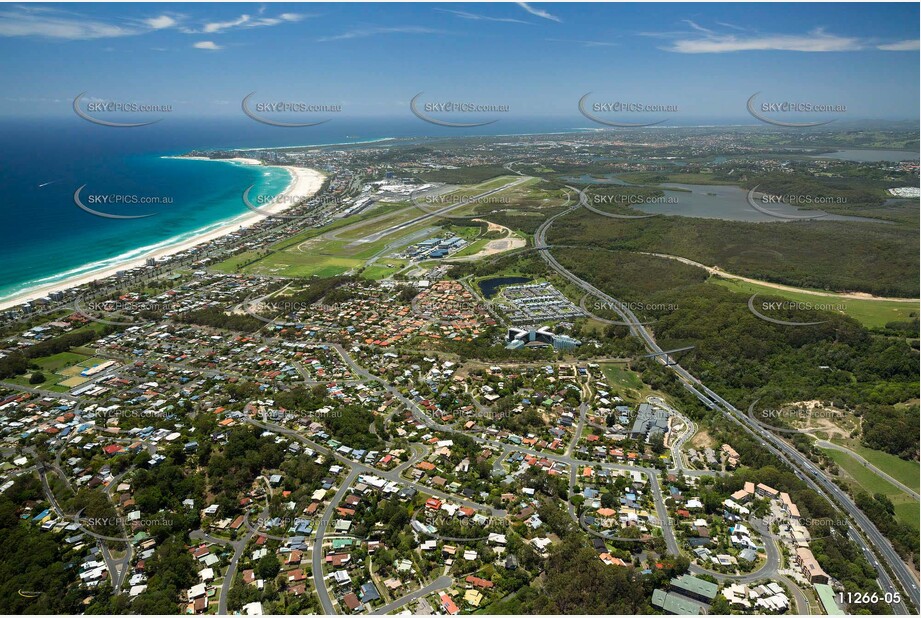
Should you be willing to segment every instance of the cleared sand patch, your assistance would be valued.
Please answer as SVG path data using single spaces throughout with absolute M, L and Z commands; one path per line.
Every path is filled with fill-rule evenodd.
M 713 438 L 704 430 L 699 430 L 690 441 L 690 446 L 697 449 L 710 447 L 713 443 Z
M 472 219 L 472 221 L 487 223 L 487 233 L 494 232 L 505 233 L 505 237 L 488 241 L 480 251 L 465 258 L 472 260 L 519 248 L 526 246 L 526 240 L 514 235 L 512 231 L 508 228 L 482 219 Z

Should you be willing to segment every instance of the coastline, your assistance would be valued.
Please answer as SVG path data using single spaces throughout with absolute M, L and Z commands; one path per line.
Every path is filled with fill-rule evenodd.
M 245 212 L 221 223 L 213 229 L 205 229 L 191 232 L 191 236 L 173 241 L 167 240 L 166 244 L 116 264 L 111 264 L 52 283 L 41 283 L 0 299 L 0 309 L 6 309 L 44 297 L 55 291 L 62 291 L 115 275 L 119 271 L 143 266 L 149 258 L 160 260 L 171 255 L 180 253 L 230 234 L 264 220 L 265 215 L 253 212 Z M 322 186 L 326 176 L 317 170 L 311 168 L 290 166 L 265 166 L 280 167 L 290 174 L 291 180 L 286 188 L 271 202 L 259 209 L 267 214 L 277 214 L 289 207 L 299 198 L 308 198 L 317 193 Z M 241 165 L 262 165 L 262 161 L 250 158 L 212 159 L 205 157 L 186 157 L 177 156 L 168 158 L 205 161 L 226 162 Z

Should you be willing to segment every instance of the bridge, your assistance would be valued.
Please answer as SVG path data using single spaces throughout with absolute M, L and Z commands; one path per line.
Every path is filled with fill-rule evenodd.
M 669 358 L 673 354 L 689 351 L 696 347 L 692 345 L 693 346 L 688 346 L 665 351 L 655 352 L 643 355 L 642 358 L 647 358 L 664 357 L 666 366 L 678 364 Z

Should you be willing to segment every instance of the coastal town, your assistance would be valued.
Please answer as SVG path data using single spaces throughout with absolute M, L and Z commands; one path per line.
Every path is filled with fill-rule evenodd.
M 815 483 L 817 465 L 729 404 L 692 377 L 670 375 L 698 344 L 667 347 L 643 343 L 641 326 L 656 332 L 679 308 L 666 302 L 621 302 L 585 282 L 586 274 L 545 241 L 547 229 L 560 216 L 589 210 L 588 187 L 545 178 L 541 167 L 578 168 L 585 153 L 615 147 L 638 153 L 613 169 L 617 174 L 662 174 L 670 169 L 655 153 L 745 155 L 746 175 L 796 169 L 845 174 L 852 163 L 755 156 L 760 150 L 741 137 L 730 143 L 707 132 L 669 133 L 651 147 L 646 135 L 478 138 L 453 149 L 436 142 L 437 156 L 403 152 L 399 145 L 247 150 L 245 164 L 312 169 L 310 194 L 295 194 L 285 210 L 256 212 L 243 228 L 74 286 L 57 288 L 3 308 L 0 393 L 0 496 L 5 522 L 64 567 L 53 574 L 62 589 L 17 587 L 22 599 L 59 594 L 85 613 L 437 615 L 559 612 L 565 590 L 577 585 L 628 614 L 844 614 L 910 604 L 879 567 L 874 547 L 858 534 L 864 521 L 839 506 L 841 498 Z M 902 182 L 918 177 L 916 162 L 862 164 Z M 693 174 L 736 176 L 737 161 L 695 165 Z M 876 602 L 854 601 L 855 582 L 882 586 Z M 238 151 L 193 151 L 188 158 L 241 159 Z

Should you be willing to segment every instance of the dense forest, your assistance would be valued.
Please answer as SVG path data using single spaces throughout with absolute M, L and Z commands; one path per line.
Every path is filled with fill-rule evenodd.
M 917 297 L 919 293 L 918 268 L 919 241 L 916 230 L 896 225 L 809 221 L 768 223 L 753 223 L 682 217 L 655 217 L 630 221 L 608 218 L 581 210 L 557 220 L 548 234 L 548 243 L 552 245 L 572 245 L 619 250 L 660 253 L 682 257 L 748 277 L 795 286 L 837 291 L 861 291 L 888 297 Z
M 869 447 L 887 452 L 909 460 L 917 460 L 919 456 L 919 446 L 917 430 L 921 421 L 919 417 L 919 405 L 897 408 L 893 406 L 869 406 L 864 414 L 864 421 L 862 427 L 862 434 L 863 442 Z
M 741 407 L 759 399 L 767 405 L 818 399 L 851 409 L 864 416 L 869 428 L 868 444 L 879 449 L 892 429 L 882 427 L 896 412 L 887 406 L 914 399 L 918 391 L 919 359 L 903 338 L 870 332 L 850 318 L 836 313 L 820 313 L 823 324 L 807 327 L 791 327 L 760 320 L 748 310 L 747 297 L 716 285 L 694 283 L 693 272 L 680 263 L 663 264 L 664 260 L 644 256 L 613 254 L 625 264 L 615 277 L 607 270 L 593 267 L 611 252 L 567 249 L 555 251 L 559 261 L 571 271 L 626 302 L 644 303 L 652 307 L 647 311 L 636 311 L 641 320 L 649 320 L 652 332 L 665 349 L 692 345 L 696 348 L 681 358 L 681 363 L 712 388 Z M 913 452 L 904 440 L 896 440 L 888 450 L 912 456 Z M 911 413 L 902 413 L 906 425 L 911 423 Z M 657 276 L 647 279 L 644 272 L 655 272 Z
M 178 322 L 216 328 L 222 328 L 239 332 L 248 333 L 255 332 L 267 324 L 251 315 L 243 313 L 239 314 L 228 314 L 220 307 L 208 307 L 179 314 L 176 318 Z
M 75 585 L 78 573 L 77 565 L 73 563 L 80 557 L 58 538 L 42 532 L 33 524 L 21 521 L 16 513 L 20 505 L 29 500 L 39 500 L 43 498 L 41 484 L 36 476 L 23 476 L 16 480 L 13 486 L 0 496 L 0 612 L 13 615 L 34 614 L 77 614 L 82 612 L 82 602 L 85 592 Z
M 794 327 L 763 321 L 749 311 L 746 297 L 719 286 L 689 282 L 683 269 L 654 264 L 656 258 L 648 258 L 651 268 L 661 269 L 651 284 L 638 268 L 618 268 L 616 278 L 592 265 L 611 252 L 567 249 L 555 251 L 562 264 L 584 279 L 626 301 L 665 303 L 668 308 L 637 312 L 651 321 L 649 327 L 664 350 L 690 345 L 695 348 L 679 358 L 682 365 L 711 388 L 742 409 L 758 400 L 759 407 L 778 407 L 791 402 L 815 400 L 825 401 L 862 417 L 866 432 L 862 437 L 864 444 L 913 460 L 917 457 L 918 406 L 895 406 L 915 399 L 918 391 L 919 359 L 904 337 L 868 331 L 853 319 L 836 313 L 822 313 L 823 323 L 808 327 Z M 855 500 L 904 557 L 917 556 L 917 532 L 896 522 L 891 502 L 855 494 Z M 656 376 L 664 370 L 647 370 L 642 376 L 649 384 L 681 394 L 671 381 Z M 808 453 L 813 449 L 811 440 L 802 435 L 790 437 L 796 447 Z M 761 455 L 750 455 L 746 465 L 757 467 L 752 458 L 766 466 L 771 456 L 761 449 Z
M 549 497 L 543 500 L 538 512 L 552 532 L 562 541 L 554 546 L 549 557 L 541 561 L 533 555 L 526 559 L 525 564 L 533 562 L 532 570 L 544 572 L 540 579 L 525 583 L 512 594 L 489 605 L 484 611 L 491 614 L 588 614 L 631 615 L 651 613 L 652 609 L 647 600 L 653 588 L 664 585 L 670 578 L 687 571 L 688 563 L 686 559 L 664 559 L 663 568 L 648 576 L 642 576 L 633 568 L 612 568 L 599 561 L 596 552 L 559 504 Z M 544 493 L 551 492 L 552 488 L 545 488 Z

